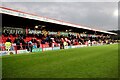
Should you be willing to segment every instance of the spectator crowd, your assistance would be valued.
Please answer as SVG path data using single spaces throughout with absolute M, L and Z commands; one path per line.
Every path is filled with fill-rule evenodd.
M 61 35 L 57 36 L 59 35 L 55 35 L 47 34 L 48 35 L 40 34 L 31 34 L 23 35 L 25 34 L 13 35 L 7 35 L 7 36 L 3 34 L 2 36 L 3 40 L 2 43 L 9 42 L 16 45 L 16 49 L 19 50 L 23 49 L 27 49 L 28 51 L 32 51 L 33 48 L 37 48 L 48 47 L 61 47 L 59 48 L 64 49 L 65 46 L 80 45 L 86 45 L 91 46 L 101 44 L 106 44 L 115 43 L 115 40 L 112 40 L 109 36 L 109 38 L 106 36 L 99 36 L 95 37 L 89 36 L 82 36 L 78 34 L 79 35 L 68 34 L 67 36 Z

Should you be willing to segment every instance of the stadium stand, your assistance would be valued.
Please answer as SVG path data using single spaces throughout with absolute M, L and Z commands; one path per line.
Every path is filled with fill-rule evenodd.
M 85 45 L 86 46 L 91 46 L 107 44 L 112 44 L 117 42 L 114 38 L 113 36 L 117 36 L 118 35 L 114 33 L 101 30 L 92 29 L 90 28 L 77 25 L 56 20 L 53 19 L 41 18 L 39 16 L 35 16 L 31 14 L 26 13 L 19 11 L 14 10 L 2 7 L 0 7 L 2 10 L 3 21 L 2 30 L 2 34 L 0 37 L 2 38 L 1 40 L 0 47 L 0 51 L 4 51 L 6 50 L 5 45 L 6 42 L 10 42 L 11 44 L 10 50 L 13 51 L 13 50 L 16 51 L 17 54 L 19 52 L 16 50 L 25 50 L 25 49 L 30 52 L 34 52 L 36 50 L 33 50 L 39 48 L 43 51 L 51 49 L 52 50 L 59 48 L 57 49 L 61 49 L 72 48 L 70 47 L 75 46 L 77 47 Z

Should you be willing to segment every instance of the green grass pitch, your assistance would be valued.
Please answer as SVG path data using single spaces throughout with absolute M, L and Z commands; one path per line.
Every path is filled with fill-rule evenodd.
M 118 44 L 114 44 L 110 45 L 105 45 L 101 46 L 87 47 L 71 49 L 62 50 L 48 51 L 36 53 L 22 54 L 14 55 L 10 55 L 1 57 L 2 59 L 2 74 L 3 78 L 117 78 L 118 76 Z

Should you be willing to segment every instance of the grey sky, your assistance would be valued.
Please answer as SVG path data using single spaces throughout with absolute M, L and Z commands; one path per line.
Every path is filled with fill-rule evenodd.
M 86 26 L 97 29 L 108 30 L 114 30 L 118 29 L 118 19 L 117 21 L 118 17 L 113 15 L 114 11 L 118 9 L 118 3 L 116 2 L 3 2 L 2 5 L 3 6 L 14 9 L 20 10 L 25 12 L 32 13 L 42 16 L 44 16 L 60 20 L 77 24 Z
M 3 2 L 118 2 L 120 0 L 0 0 Z

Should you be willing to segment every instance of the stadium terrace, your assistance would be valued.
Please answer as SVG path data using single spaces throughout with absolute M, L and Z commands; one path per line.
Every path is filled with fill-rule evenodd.
M 52 50 L 65 49 L 82 47 L 89 46 L 96 46 L 100 45 L 117 43 L 117 39 L 116 38 L 117 34 L 115 33 L 110 32 L 101 30 L 93 29 L 88 27 L 82 26 L 75 24 L 58 20 L 40 16 L 33 14 L 28 13 L 20 11 L 7 8 L 3 7 L 0 7 L 0 11 L 2 14 L 2 27 L 1 31 L 2 35 L 0 36 L 2 39 L 2 41 L 0 41 L 0 55 L 19 54 L 23 53 L 36 52 L 44 51 L 48 50 Z M 9 54 L 8 52 L 9 50 Z

